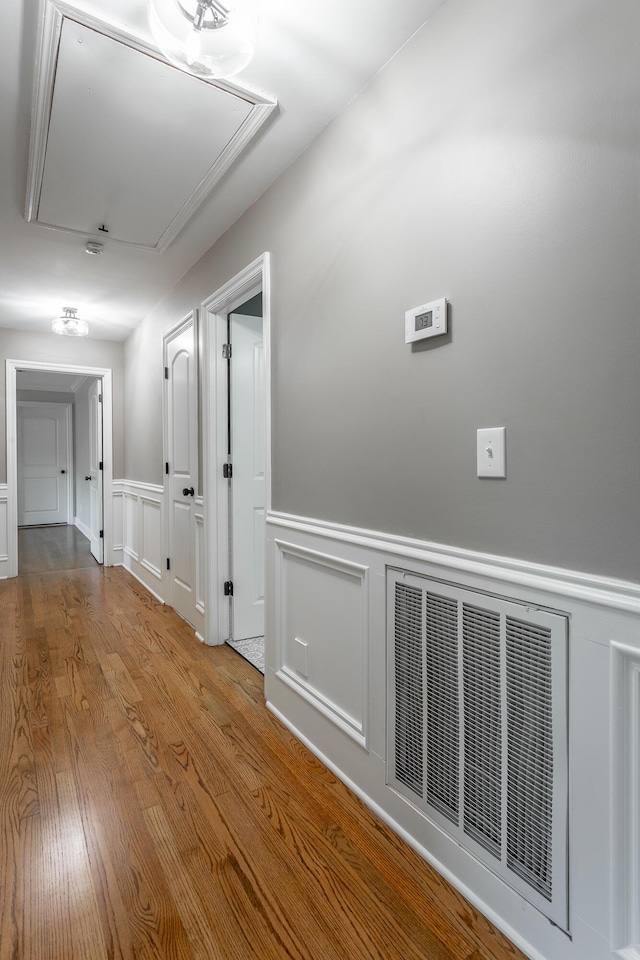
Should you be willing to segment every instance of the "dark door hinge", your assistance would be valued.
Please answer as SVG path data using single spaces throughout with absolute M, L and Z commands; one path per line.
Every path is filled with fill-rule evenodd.
M 169 475 L 169 463 L 167 462 L 165 462 L 165 474 L 168 475 Z
M 100 538 L 104 538 L 104 531 L 102 530 L 100 530 L 99 535 Z
M 233 469 L 231 463 L 224 463 L 223 466 L 223 478 L 227 479 L 231 479 L 233 474 Z
M 103 402 L 103 397 L 102 393 L 99 393 L 98 398 L 98 402 L 101 403 Z
M 164 376 L 167 381 L 169 378 L 169 370 L 168 366 L 165 366 L 164 369 Z
M 233 596 L 233 581 L 226 581 L 224 584 L 224 596 Z
M 100 461 L 99 464 L 99 470 L 103 470 L 103 461 Z
M 170 558 L 167 558 L 166 563 L 166 568 L 168 572 L 170 569 Z
M 227 343 L 222 345 L 222 355 L 223 359 L 231 359 L 232 353 L 232 343 Z

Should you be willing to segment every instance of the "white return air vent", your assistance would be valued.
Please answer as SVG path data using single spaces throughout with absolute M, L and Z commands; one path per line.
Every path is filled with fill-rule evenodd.
M 556 613 L 397 570 L 388 571 L 388 713 L 387 782 L 456 841 L 561 928 L 568 931 L 567 617 Z

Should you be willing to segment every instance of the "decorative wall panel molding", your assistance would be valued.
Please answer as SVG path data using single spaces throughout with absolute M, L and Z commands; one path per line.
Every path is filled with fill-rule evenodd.
M 612 907 L 613 946 L 624 960 L 640 960 L 640 901 L 638 894 L 640 887 L 640 835 L 638 829 L 640 822 L 640 646 L 630 646 L 614 641 L 611 645 L 612 806 L 613 830 L 613 884 Z
M 157 580 L 162 580 L 161 560 L 162 552 L 162 499 L 141 495 L 139 499 L 141 512 L 141 551 L 140 562 Z
M 368 568 L 325 553 L 303 549 L 296 545 L 276 540 L 277 555 L 276 580 L 276 667 L 279 678 L 361 745 L 366 745 L 368 618 Z M 334 669 L 339 660 L 340 670 Z
M 203 616 L 205 611 L 205 574 L 206 552 L 204 515 L 201 511 L 194 514 L 195 524 L 196 550 L 196 608 Z M 196 501 L 196 506 L 202 506 L 202 502 L 199 497 Z
M 137 547 L 139 536 L 139 519 L 138 515 L 139 501 L 138 495 L 125 489 L 123 496 L 124 501 L 123 526 L 123 548 L 125 555 L 136 561 L 139 559 Z
M 124 504 L 123 491 L 122 487 L 123 481 L 117 480 L 113 482 L 112 507 L 113 528 L 112 539 L 113 542 L 111 563 L 117 565 L 122 563 L 123 555 L 123 544 Z
M 8 576 L 9 571 L 8 522 L 8 503 L 7 484 L 0 484 L 0 578 L 4 578 Z
M 164 490 L 162 486 L 135 481 L 121 480 L 116 485 L 114 503 L 121 503 L 121 510 L 114 506 L 114 516 L 122 515 L 122 550 L 121 561 L 125 567 L 159 599 L 163 602 L 167 602 L 165 576 L 163 561 L 164 507 Z
M 529 956 L 544 960 L 610 960 L 613 949 L 625 960 L 640 960 L 640 844 L 637 826 L 640 815 L 640 585 L 427 542 L 272 512 L 267 517 L 267 615 L 265 693 L 269 708 L 474 905 Z M 536 632 L 527 627 L 543 612 L 560 615 L 568 624 L 568 744 L 569 812 L 568 903 L 556 914 L 571 937 L 556 926 L 514 884 L 509 886 L 481 861 L 387 782 L 387 575 L 395 567 L 443 586 L 434 592 L 444 597 L 454 585 L 477 595 L 522 605 L 523 614 L 505 622 L 505 658 L 500 659 L 500 704 L 509 694 L 509 644 L 514 642 L 513 621 L 517 621 L 524 667 L 530 639 L 532 667 L 544 674 L 544 657 L 535 659 Z M 367 677 L 361 714 L 343 702 L 330 675 L 355 677 L 353 638 L 357 623 L 364 625 L 365 646 L 359 653 Z M 481 673 L 488 651 L 483 640 L 465 652 Z M 506 727 L 523 703 L 512 684 Z M 352 731 L 361 716 L 365 725 L 366 743 Z M 460 647 L 452 641 L 450 667 L 460 663 Z M 561 674 L 551 671 L 554 698 Z M 358 609 L 358 595 L 369 611 Z M 563 831 L 552 831 L 559 842 Z

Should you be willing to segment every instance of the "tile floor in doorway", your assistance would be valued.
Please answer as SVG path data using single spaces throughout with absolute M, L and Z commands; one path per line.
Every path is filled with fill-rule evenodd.
M 237 652 L 247 660 L 263 674 L 265 673 L 264 658 L 264 636 L 234 641 L 228 640 L 227 643 Z

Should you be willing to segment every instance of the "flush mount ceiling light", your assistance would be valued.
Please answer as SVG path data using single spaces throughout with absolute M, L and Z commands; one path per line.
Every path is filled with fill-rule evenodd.
M 88 335 L 89 330 L 87 322 L 81 319 L 77 318 L 77 308 L 63 308 L 64 316 L 56 318 L 52 321 L 52 331 L 60 335 L 79 336 L 84 336 Z
M 151 31 L 161 51 L 170 63 L 196 76 L 204 78 L 218 78 L 229 77 L 239 72 L 248 64 L 254 53 L 257 31 L 257 0 L 159 0 L 148 0 L 148 12 Z

